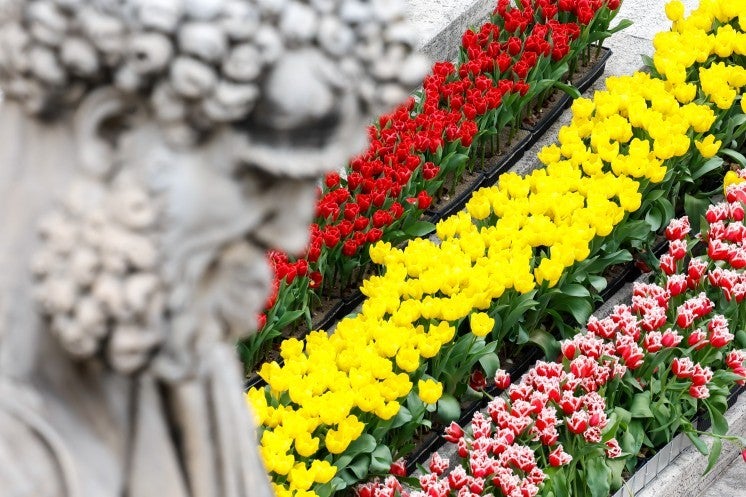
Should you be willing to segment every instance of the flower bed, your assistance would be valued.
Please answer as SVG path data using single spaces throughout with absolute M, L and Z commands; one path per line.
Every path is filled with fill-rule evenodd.
M 272 362 L 261 369 L 268 386 L 248 392 L 262 424 L 262 452 L 279 493 L 312 491 L 324 496 L 376 473 L 386 473 L 392 460 L 407 451 L 417 428 L 431 425 L 434 410 L 444 419 L 458 417 L 457 397 L 467 390 L 467 379 L 478 362 L 490 376 L 498 367 L 495 351 L 507 342 L 538 342 L 552 358 L 558 349 L 547 328 L 573 335 L 570 318 L 584 323 L 592 309 L 592 288 L 602 289 L 601 270 L 613 262 L 630 259 L 630 249 L 643 249 L 651 243 L 651 233 L 666 225 L 678 207 L 670 199 L 682 198 L 685 209 L 693 213 L 704 209 L 696 191 L 703 178 L 719 168 L 723 161 L 714 157 L 722 143 L 730 144 L 742 134 L 744 104 L 735 101 L 744 83 L 741 46 L 731 42 L 731 52 L 723 56 L 719 36 L 728 37 L 728 26 L 738 28 L 737 18 L 719 4 L 708 3 L 701 11 L 717 8 L 722 21 L 701 22 L 707 13 L 693 15 L 694 21 L 676 23 L 685 37 L 688 29 L 717 33 L 700 63 L 692 56 L 684 80 L 665 81 L 657 74 L 608 79 L 606 92 L 597 92 L 593 100 L 578 99 L 573 105 L 574 121 L 560 132 L 559 144 L 545 149 L 539 157 L 547 166 L 526 177 L 503 175 L 497 186 L 474 193 L 466 211 L 438 223 L 440 244 L 416 238 L 401 250 L 382 243 L 371 249 L 371 259 L 384 265 L 384 272 L 362 284 L 367 298 L 359 316 L 341 321 L 334 333 L 312 332 L 305 341 L 287 340 L 281 345 L 284 366 Z M 613 347 L 629 370 L 631 360 L 641 360 L 638 342 L 625 341 Z M 596 471 L 620 473 L 624 464 L 609 464 L 597 457 L 589 462 Z M 666 58 L 666 40 L 657 39 L 656 66 Z M 574 487 L 579 491 L 589 483 L 578 480 Z
M 312 308 L 317 305 L 320 296 L 342 297 L 340 292 L 363 277 L 369 262 L 368 247 L 381 239 L 394 243 L 432 231 L 432 225 L 422 220 L 422 213 L 446 190 L 452 190 L 467 170 L 480 169 L 486 156 L 511 145 L 500 141 L 500 135 L 504 130 L 510 139 L 517 131 L 524 116 L 540 105 L 554 86 L 570 89 L 560 82 L 586 57 L 591 45 L 610 35 L 609 25 L 619 5 L 615 0 L 589 2 L 534 0 L 523 2 L 519 8 L 500 0 L 491 19 L 478 30 L 468 30 L 464 35 L 458 64 L 437 63 L 424 84 L 422 93 L 379 120 L 370 130 L 371 146 L 365 153 L 351 161 L 344 174 L 331 173 L 325 180 L 307 254 L 298 260 L 276 252 L 269 255 L 276 274 L 274 294 L 267 303 L 268 310 L 259 320 L 265 324 L 259 333 L 238 347 L 248 370 L 256 365 L 266 344 L 280 336 L 281 330 L 302 319 L 310 325 Z
M 713 205 L 706 212 L 707 225 L 699 237 L 691 237 L 688 217 L 674 220 L 667 228 L 668 252 L 661 257 L 659 284 L 635 284 L 631 305 L 616 306 L 609 318 L 588 320 L 587 331 L 562 342 L 559 362 L 540 362 L 516 385 L 511 386 L 504 397 L 495 398 L 487 406 L 488 416 L 477 412 L 466 431 L 454 423 L 446 431 L 446 440 L 456 444 L 461 463 L 447 473 L 449 466 L 435 453 L 424 475 L 418 481 L 421 490 L 408 493 L 393 479 L 384 484 L 370 483 L 359 494 L 388 495 L 395 489 L 411 497 L 456 495 L 465 487 L 473 494 L 532 496 L 540 495 L 605 497 L 622 485 L 622 470 L 634 471 L 641 448 L 656 449 L 671 441 L 678 432 L 683 432 L 703 454 L 710 456 L 706 473 L 718 459 L 724 439 L 746 447 L 746 438 L 729 434 L 724 414 L 729 393 L 736 384 L 746 385 L 746 313 L 740 304 L 746 296 L 746 225 L 744 221 L 746 182 L 727 187 L 727 201 Z M 711 424 L 712 447 L 708 447 L 698 437 L 703 433 L 692 421 L 702 411 Z M 504 374 L 498 373 L 495 381 L 505 387 Z

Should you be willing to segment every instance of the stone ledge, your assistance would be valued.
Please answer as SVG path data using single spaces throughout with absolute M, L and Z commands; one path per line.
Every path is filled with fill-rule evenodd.
M 685 449 L 677 459 L 651 482 L 646 485 L 635 497 L 692 497 L 700 495 L 717 482 L 732 463 L 740 464 L 740 449 L 731 443 L 724 443 L 720 457 L 714 468 L 707 475 L 701 476 L 707 465 L 707 457 L 698 452 L 694 446 Z M 735 405 L 728 410 L 725 416 L 729 424 L 729 433 L 740 434 L 746 433 L 746 395 L 741 395 Z M 723 494 L 722 497 L 736 497 L 736 494 Z
M 439 60 L 454 60 L 457 56 L 463 32 L 470 26 L 479 26 L 486 20 L 497 4 L 496 0 L 407 0 L 409 7 L 409 16 L 419 35 L 419 48 L 434 61 Z

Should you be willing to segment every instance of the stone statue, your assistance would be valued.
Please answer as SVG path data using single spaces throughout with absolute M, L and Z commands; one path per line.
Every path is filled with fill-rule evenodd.
M 400 0 L 0 0 L 0 84 L 5 100 L 0 106 L 0 493 L 4 497 L 232 497 L 272 495 L 258 456 L 251 419 L 241 395 L 242 380 L 232 344 L 253 329 L 272 278 L 263 254 L 270 247 L 296 253 L 304 248 L 320 175 L 341 165 L 365 143 L 364 126 L 373 115 L 403 100 L 425 74 L 428 62 L 413 51 L 412 31 L 404 24 Z

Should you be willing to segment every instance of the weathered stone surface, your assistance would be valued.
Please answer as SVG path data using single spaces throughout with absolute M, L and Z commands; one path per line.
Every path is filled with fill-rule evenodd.
M 341 165 L 364 145 L 365 126 L 374 115 L 397 103 L 423 78 L 427 67 L 405 34 L 375 44 L 365 35 L 404 21 L 397 1 L 303 0 L 240 2 L 233 0 L 93 0 L 87 1 L 29 0 L 0 6 L 0 86 L 7 96 L 0 109 L 0 320 L 0 493 L 4 497 L 266 497 L 273 495 L 258 454 L 234 348 L 235 340 L 253 331 L 273 278 L 264 257 L 268 247 L 296 253 L 305 248 L 320 175 Z M 371 66 L 356 56 L 356 46 L 372 58 L 397 65 L 407 77 L 373 77 Z

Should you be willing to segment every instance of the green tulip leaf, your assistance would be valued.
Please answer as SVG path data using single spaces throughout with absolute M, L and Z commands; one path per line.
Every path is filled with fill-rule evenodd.
M 373 473 L 388 474 L 393 460 L 391 452 L 388 446 L 384 445 L 380 445 L 372 452 L 371 456 L 370 471 Z
M 584 297 L 589 297 L 590 293 L 586 287 L 579 284 L 573 283 L 571 284 L 567 284 L 560 287 L 561 292 L 566 295 L 583 298 Z
M 578 89 L 571 85 L 566 84 L 558 81 L 556 81 L 553 86 L 568 94 L 571 98 L 576 99 L 582 96 Z
M 346 488 L 350 484 L 338 474 L 339 475 L 335 476 L 329 484 L 332 490 L 331 491 L 332 493 Z
M 696 181 L 696 180 L 710 172 L 719 168 L 723 165 L 724 161 L 719 156 L 711 158 L 698 168 L 692 173 L 692 179 Z
M 731 149 L 721 149 L 720 152 L 721 155 L 726 155 L 736 162 L 742 167 L 746 167 L 746 157 L 738 151 Z
M 722 439 L 718 438 L 715 438 L 712 445 L 710 449 L 710 453 L 708 457 L 708 464 L 703 474 L 704 475 L 710 472 L 716 463 L 719 458 L 722 448 Z
M 697 434 L 690 431 L 685 431 L 687 437 L 691 440 L 693 444 L 701 454 L 705 455 L 709 455 L 709 449 L 705 443 Z
M 712 431 L 717 435 L 726 435 L 728 431 L 728 423 L 724 416 L 718 409 L 713 407 L 709 402 L 705 402 L 712 424 Z
M 610 490 L 613 492 L 619 489 L 623 485 L 622 474 L 625 467 L 626 460 L 627 458 L 623 457 L 619 457 L 619 458 L 608 460 L 607 463 L 611 471 L 610 486 Z
M 746 348 L 746 330 L 738 330 L 735 334 L 735 340 L 739 347 L 742 348 Z
M 444 393 L 437 403 L 437 417 L 444 423 L 449 423 L 458 420 L 461 414 L 461 409 L 459 401 L 450 394 Z
M 558 311 L 567 312 L 573 316 L 577 323 L 585 323 L 592 313 L 594 309 L 592 304 L 585 298 L 571 296 L 558 293 L 552 299 L 552 307 Z
M 629 410 L 633 418 L 653 418 L 653 413 L 650 408 L 651 395 L 650 390 L 636 394 L 633 398 L 632 404 Z
M 588 275 L 588 280 L 591 285 L 598 292 L 603 291 L 607 286 L 607 282 L 606 278 L 596 275 Z
M 588 460 L 586 468 L 586 483 L 591 492 L 591 497 L 608 497 L 610 493 L 610 480 L 612 476 L 612 472 L 606 463 L 606 459 L 601 457 L 595 457 Z
M 533 343 L 541 348 L 548 360 L 553 360 L 559 356 L 561 350 L 560 345 L 557 339 L 545 330 L 538 328 L 532 331 L 529 336 L 529 342 Z
M 364 479 L 368 475 L 371 464 L 371 458 L 369 454 L 361 454 L 351 462 L 346 469 L 351 472 L 360 480 Z
M 534 309 L 539 302 L 533 299 L 533 297 L 536 293 L 536 289 L 522 295 L 516 299 L 511 304 L 509 313 L 504 319 L 502 325 L 502 333 L 510 333 L 515 325 L 522 319 L 527 312 Z
M 649 226 L 651 231 L 656 231 L 660 228 L 663 223 L 663 214 L 654 206 L 646 213 L 645 220 Z
M 347 469 L 338 472 L 337 477 L 341 479 L 344 483 L 344 488 L 357 484 L 360 480 L 356 477 L 354 473 Z
M 370 434 L 363 434 L 358 439 L 354 440 L 340 456 L 334 461 L 334 465 L 341 468 L 346 466 L 351 463 L 351 461 L 361 454 L 367 454 L 373 452 L 378 445 L 374 437 Z
M 630 412 L 619 405 L 614 408 L 614 412 L 617 416 L 621 425 L 626 426 L 631 422 L 632 416 Z
M 710 200 L 708 199 L 698 198 L 688 194 L 686 194 L 684 200 L 684 209 L 691 222 L 691 228 L 693 232 L 699 232 L 700 228 L 699 220 L 704 216 L 710 204 Z
M 422 237 L 434 232 L 435 230 L 435 224 L 425 221 L 418 221 L 410 225 L 403 227 L 403 232 L 411 237 Z
M 547 482 L 551 485 L 554 497 L 571 497 L 567 479 L 567 472 L 562 468 L 552 468 L 551 470 L 547 470 Z
M 483 369 L 485 373 L 486 378 L 489 380 L 494 377 L 497 371 L 500 367 L 500 362 L 498 357 L 496 353 L 491 353 L 483 356 L 479 358 L 479 362 Z
M 405 407 L 406 406 L 401 406 L 398 413 L 394 418 L 392 423 L 391 428 L 398 428 L 405 425 L 411 421 L 413 417 L 410 410 Z

